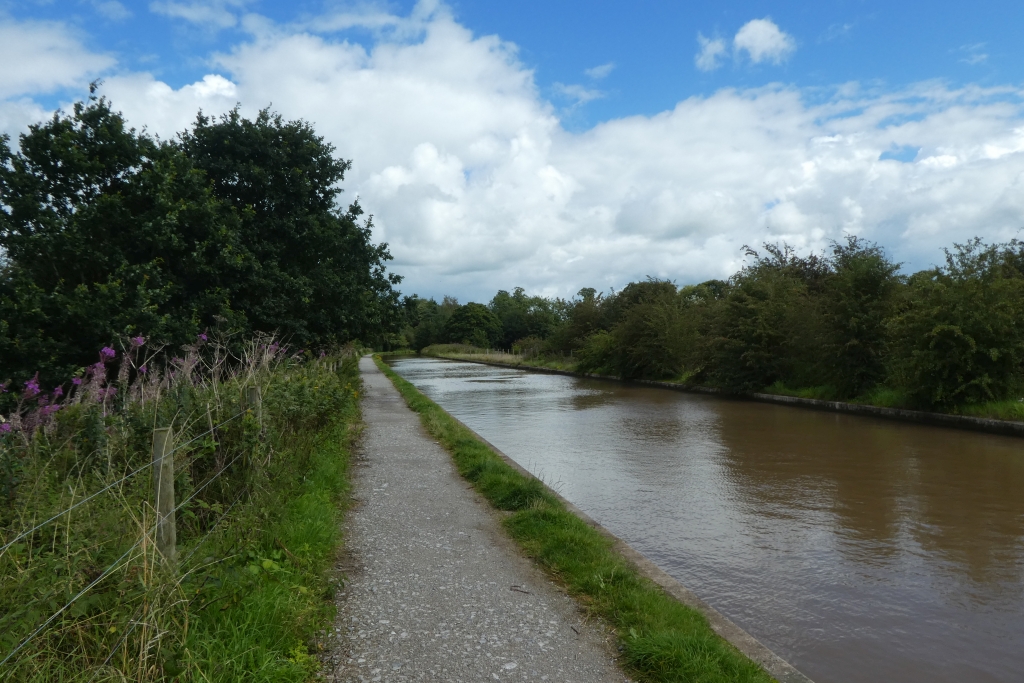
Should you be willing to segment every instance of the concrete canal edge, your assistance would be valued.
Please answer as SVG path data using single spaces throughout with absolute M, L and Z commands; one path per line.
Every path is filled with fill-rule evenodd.
M 1011 436 L 1024 437 L 1024 422 L 901 409 L 834 401 L 828 401 L 772 394 L 756 393 L 738 394 L 726 392 L 719 389 L 652 380 L 625 380 L 613 376 L 584 373 L 525 365 L 518 365 L 462 358 L 446 358 L 442 356 L 428 356 L 444 360 L 455 360 L 512 369 L 583 378 L 605 380 L 629 384 L 652 386 L 682 392 L 714 395 L 729 399 L 757 401 L 824 411 L 844 413 L 938 426 Z
M 712 630 L 746 656 L 760 665 L 780 683 L 813 683 L 810 679 L 785 660 L 725 616 L 709 605 L 634 548 L 600 524 L 541 480 L 547 490 L 554 496 L 571 512 L 612 542 L 614 551 L 633 564 L 640 575 L 652 581 L 680 602 L 698 611 L 706 617 Z M 467 425 L 448 413 L 449 417 L 460 425 L 522 475 L 534 479 L 538 479 L 518 463 Z

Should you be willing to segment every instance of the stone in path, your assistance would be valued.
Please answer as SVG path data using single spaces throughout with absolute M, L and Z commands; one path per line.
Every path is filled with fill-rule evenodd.
M 327 681 L 444 681 L 478 683 L 485 681 L 620 682 L 625 678 L 615 663 L 612 640 L 603 624 L 585 619 L 585 614 L 518 551 L 499 526 L 499 517 L 456 472 L 447 452 L 431 439 L 390 382 L 367 357 L 359 361 L 364 381 L 363 416 L 366 425 L 360 451 L 353 462 L 354 496 L 358 502 L 347 514 L 343 573 L 348 577 L 337 598 L 339 613 L 330 640 L 332 646 L 323 675 Z

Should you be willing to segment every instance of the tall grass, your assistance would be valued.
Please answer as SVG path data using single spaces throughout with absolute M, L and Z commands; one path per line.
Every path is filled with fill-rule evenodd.
M 18 411 L 6 417 L 0 437 L 0 548 L 0 590 L 0 661 L 20 647 L 0 668 L 0 680 L 30 681 L 178 680 L 183 681 L 302 681 L 315 670 L 316 630 L 332 616 L 328 572 L 337 543 L 340 500 L 346 486 L 347 445 L 358 418 L 358 375 L 352 351 L 318 359 L 293 354 L 268 339 L 255 339 L 241 358 L 230 358 L 221 346 L 201 339 L 161 371 L 146 365 L 144 339 L 126 343 L 120 358 L 109 348 L 66 395 L 26 385 Z M 164 562 L 153 544 L 151 445 L 153 428 L 174 428 L 178 551 L 177 567 Z M 242 401 L 245 387 L 259 386 L 263 409 L 258 412 Z
M 497 508 L 512 512 L 502 523 L 523 549 L 592 611 L 604 617 L 617 631 L 627 667 L 643 680 L 663 682 L 740 683 L 773 681 L 769 674 L 714 633 L 703 615 L 673 599 L 652 582 L 640 576 L 628 562 L 612 550 L 610 541 L 574 515 L 538 480 L 515 471 L 479 439 L 377 358 L 377 366 L 388 376 L 413 410 L 419 413 L 427 431 L 451 453 L 460 474 Z

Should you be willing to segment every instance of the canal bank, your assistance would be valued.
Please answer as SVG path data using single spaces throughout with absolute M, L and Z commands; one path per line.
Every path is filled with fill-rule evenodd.
M 771 404 L 672 391 L 640 385 L 530 372 L 449 360 L 409 357 L 388 359 L 394 371 L 501 450 L 818 683 L 867 683 L 896 679 L 903 683 L 1008 682 L 1019 680 L 1019 654 L 1024 648 L 1024 598 L 1020 591 L 1024 561 L 1024 462 L 1019 438 Z
M 656 387 L 674 391 L 718 396 L 723 398 L 763 402 L 815 410 L 882 418 L 935 426 L 955 428 L 994 434 L 1024 437 L 1024 422 L 885 407 L 838 401 L 830 401 L 756 392 L 741 394 L 727 392 L 720 389 L 664 381 L 635 379 L 629 380 L 614 376 L 593 374 L 525 364 L 516 364 L 474 359 L 468 354 L 455 357 L 435 356 L 430 357 L 467 362 L 519 370 Z
M 809 679 L 636 551 L 453 417 L 421 394 L 417 389 L 380 363 L 412 408 L 420 413 L 426 427 L 451 453 L 459 470 L 493 505 L 510 513 L 503 524 L 520 546 L 593 613 L 608 620 L 617 629 L 624 662 L 647 680 L 766 681 L 765 671 L 782 683 L 809 683 Z

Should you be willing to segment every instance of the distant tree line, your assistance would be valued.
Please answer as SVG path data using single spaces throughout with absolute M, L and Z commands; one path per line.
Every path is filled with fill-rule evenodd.
M 256 332 L 275 333 L 296 349 L 317 349 L 357 339 L 379 343 L 401 321 L 396 276 L 387 272 L 388 245 L 371 243 L 371 220 L 362 220 L 359 203 L 339 207 L 339 185 L 349 167 L 307 122 L 286 121 L 264 109 L 254 120 L 244 119 L 236 109 L 217 119 L 200 114 L 192 127 L 167 142 L 130 128 L 105 99 L 93 95 L 68 113 L 58 112 L 47 122 L 31 126 L 14 152 L 7 136 L 0 137 L 0 380 L 19 386 L 37 373 L 45 384 L 64 382 L 96 359 L 96 351 L 120 338 L 141 336 L 175 349 L 207 333 L 243 340 Z
M 929 409 L 955 410 L 962 406 L 1017 398 L 1024 393 L 1024 242 L 988 245 L 977 239 L 947 251 L 944 265 L 905 276 L 878 246 L 851 237 L 822 254 L 800 256 L 787 246 L 765 245 L 762 252 L 747 249 L 748 264 L 730 278 L 680 287 L 666 280 L 647 279 L 606 295 L 584 288 L 570 301 L 501 291 L 486 305 L 472 303 L 462 306 L 447 296 L 442 302 L 405 297 L 403 342 L 418 350 L 432 344 L 452 342 L 517 350 L 540 358 L 572 355 L 579 370 L 635 378 L 679 380 L 739 392 L 773 390 L 830 399 L 852 399 Z

